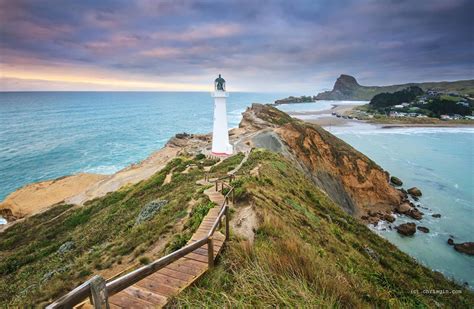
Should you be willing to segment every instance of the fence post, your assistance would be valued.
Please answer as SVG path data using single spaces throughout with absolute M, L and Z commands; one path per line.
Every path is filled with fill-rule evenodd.
M 216 179 L 216 185 L 215 190 L 218 191 L 218 182 Z
M 226 221 L 225 226 L 226 226 L 225 229 L 226 229 L 225 232 L 225 240 L 228 240 L 230 235 L 229 234 L 229 212 L 228 210 L 229 208 L 226 204 L 225 213 L 225 223 Z
M 106 281 L 100 276 L 95 276 L 91 279 L 90 284 L 91 298 L 94 309 L 108 309 L 110 308 L 108 302 L 108 296 L 106 288 Z
M 209 269 L 213 267 L 214 265 L 214 252 L 213 241 L 212 236 L 208 238 L 208 265 Z

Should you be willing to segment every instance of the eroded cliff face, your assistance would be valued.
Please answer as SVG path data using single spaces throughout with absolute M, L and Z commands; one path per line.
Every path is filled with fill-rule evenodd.
M 253 126 L 274 139 L 276 134 L 286 147 L 281 152 L 294 161 L 305 171 L 308 176 L 338 204 L 349 213 L 368 222 L 375 222 L 392 212 L 404 199 L 403 194 L 389 184 L 389 175 L 373 161 L 343 141 L 318 126 L 293 119 L 286 114 L 270 106 L 254 104 L 243 115 L 242 126 L 248 128 Z M 255 146 L 266 146 L 262 142 L 263 134 L 258 134 L 253 138 Z

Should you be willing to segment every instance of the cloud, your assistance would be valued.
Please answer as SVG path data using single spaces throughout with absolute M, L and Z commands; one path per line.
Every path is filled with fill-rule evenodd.
M 355 75 L 364 84 L 383 84 L 413 81 L 473 78 L 474 37 L 471 13 L 474 9 L 474 2 L 466 0 L 381 1 L 377 0 L 308 1 L 300 0 L 289 2 L 281 0 L 262 2 L 246 0 L 240 1 L 122 1 L 81 1 L 65 2 L 54 0 L 33 1 L 24 0 L 12 1 L 0 0 L 0 64 L 3 68 L 34 72 L 33 82 L 25 83 L 37 87 L 42 83 L 47 90 L 49 81 L 56 89 L 62 82 L 40 77 L 50 69 L 59 68 L 63 71 L 54 76 L 66 78 L 64 86 L 71 86 L 70 75 L 81 71 L 81 82 L 73 81 L 75 90 L 89 76 L 98 88 L 102 86 L 94 74 L 101 72 L 102 78 L 110 82 L 102 87 L 136 87 L 122 82 L 112 83 L 115 79 L 124 80 L 132 76 L 139 84 L 151 79 L 150 89 L 169 89 L 170 84 L 203 86 L 219 72 L 227 75 L 230 87 L 234 82 L 237 89 L 258 90 L 292 90 L 297 87 L 306 93 L 315 93 L 321 89 L 330 87 L 339 74 L 346 72 Z M 21 77 L 12 77 L 16 83 L 9 82 L 10 87 L 18 84 Z

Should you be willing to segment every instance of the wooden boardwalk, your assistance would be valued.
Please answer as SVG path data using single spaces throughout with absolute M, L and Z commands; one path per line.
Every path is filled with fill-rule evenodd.
M 110 297 L 108 301 L 111 308 L 160 308 L 167 304 L 170 298 L 178 294 L 195 281 L 208 270 L 208 246 L 204 245 L 190 253 L 143 279 L 131 286 Z M 213 186 L 203 192 L 218 206 L 210 209 L 197 230 L 187 244 L 192 243 L 203 238 L 208 234 L 217 218 L 225 199 L 223 195 Z M 221 250 L 225 241 L 225 236 L 221 233 L 217 231 L 213 234 L 214 250 L 214 257 L 217 257 Z M 202 180 L 198 184 L 207 185 L 212 183 Z

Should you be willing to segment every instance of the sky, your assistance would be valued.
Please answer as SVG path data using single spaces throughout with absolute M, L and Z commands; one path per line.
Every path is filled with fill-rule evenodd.
M 474 1 L 470 0 L 396 0 L 266 1 L 195 1 L 117 0 L 45 1 L 0 0 L 0 91 L 130 90 L 135 91 L 208 91 L 212 89 L 212 81 L 220 72 L 227 81 L 227 89 L 231 91 L 288 92 L 298 95 L 311 94 L 330 89 L 340 74 L 354 75 L 361 85 L 385 85 L 397 83 L 469 79 L 474 79 Z

